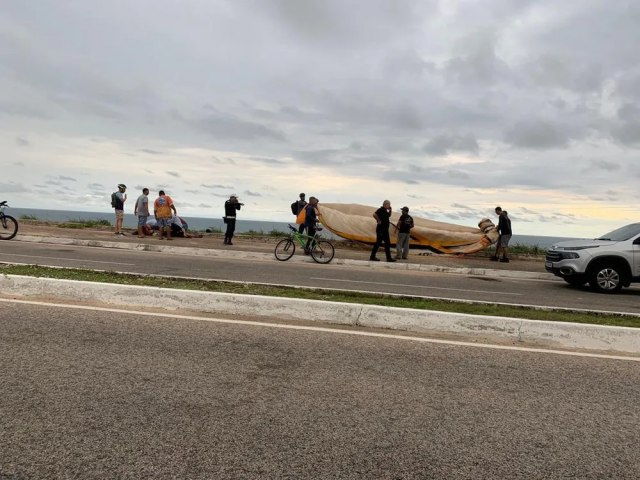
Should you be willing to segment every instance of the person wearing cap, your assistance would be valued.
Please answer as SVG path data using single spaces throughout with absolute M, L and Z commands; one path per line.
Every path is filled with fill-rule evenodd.
M 376 241 L 370 255 L 370 261 L 380 261 L 376 256 L 379 247 L 384 243 L 385 253 L 387 262 L 395 262 L 396 260 L 391 257 L 389 229 L 390 225 L 390 217 L 392 210 L 390 200 L 384 200 L 383 204 L 373 215 L 373 217 L 376 221 Z
M 232 240 L 235 231 L 236 221 L 236 213 L 244 204 L 239 202 L 236 194 L 232 194 L 229 199 L 230 200 L 225 201 L 224 207 L 225 209 L 225 215 L 224 220 L 227 226 L 225 234 L 224 243 L 226 245 L 233 245 Z
M 115 194 L 115 203 L 114 207 L 115 211 L 115 225 L 114 234 L 122 236 L 126 235 L 122 232 L 122 228 L 124 217 L 124 204 L 127 200 L 127 196 L 125 192 L 127 188 L 125 184 L 118 184 L 118 190 Z
M 410 237 L 410 232 L 414 225 L 413 219 L 409 214 L 409 208 L 405 205 L 401 210 L 401 214 L 396 225 L 397 232 L 396 251 L 396 259 L 408 259 Z

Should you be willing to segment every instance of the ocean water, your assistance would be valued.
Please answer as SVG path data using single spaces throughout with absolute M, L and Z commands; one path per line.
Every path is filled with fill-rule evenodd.
M 106 220 L 113 224 L 115 220 L 113 213 L 54 210 L 17 208 L 9 208 L 7 212 L 19 220 L 21 216 L 26 215 L 33 216 L 40 220 L 62 222 L 72 220 Z M 236 225 L 236 233 L 242 233 L 253 231 L 267 233 L 275 230 L 281 232 L 288 232 L 288 222 L 278 222 L 247 220 L 238 219 Z M 531 247 L 535 246 L 544 249 L 559 241 L 576 239 L 569 237 L 562 237 L 519 235 L 514 234 L 511 241 L 511 245 L 522 245 Z M 180 216 L 188 223 L 189 229 L 203 231 L 207 229 L 222 230 L 226 228 L 221 217 L 213 218 Z M 124 226 L 128 228 L 136 228 L 138 218 L 131 214 L 125 214 Z M 323 233 L 323 237 L 338 238 L 325 229 Z

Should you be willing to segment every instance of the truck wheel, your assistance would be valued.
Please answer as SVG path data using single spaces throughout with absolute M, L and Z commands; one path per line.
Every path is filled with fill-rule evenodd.
M 615 293 L 621 290 L 624 282 L 624 270 L 620 265 L 614 264 L 602 264 L 594 267 L 591 272 L 589 280 L 589 283 L 592 288 L 598 292 L 603 293 Z

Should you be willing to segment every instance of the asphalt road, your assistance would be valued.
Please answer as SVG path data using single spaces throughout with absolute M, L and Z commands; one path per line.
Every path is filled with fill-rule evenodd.
M 83 309 L 0 302 L 0 386 L 0 479 L 114 478 L 184 478 L 195 479 L 258 478 L 365 478 L 388 479 L 435 478 L 460 479 L 523 478 L 640 479 L 640 415 L 636 406 L 640 393 L 639 362 L 432 343 L 389 335 L 376 338 L 356 330 L 345 332 L 294 329 L 285 325 L 262 326 Z
M 532 280 L 508 278 L 493 276 L 472 276 L 466 275 L 381 269 L 341 265 L 320 265 L 312 262 L 305 264 L 286 262 L 211 258 L 102 248 L 37 244 L 22 242 L 4 242 L 0 251 L 0 261 L 99 269 L 128 272 L 195 277 L 200 278 L 267 283 L 407 294 L 411 295 L 522 304 L 576 308 L 622 312 L 640 313 L 640 288 L 635 286 L 616 295 L 597 294 L 586 288 L 573 288 L 558 279 L 544 280 Z

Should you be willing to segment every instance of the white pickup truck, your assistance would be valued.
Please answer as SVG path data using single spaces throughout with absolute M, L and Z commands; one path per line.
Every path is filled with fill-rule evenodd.
M 640 282 L 640 223 L 634 223 L 615 230 L 593 240 L 577 240 L 561 242 L 553 245 L 546 253 L 545 269 L 562 278 L 571 285 L 583 285 L 588 282 L 594 290 L 604 293 L 616 293 L 623 287 L 628 287 L 633 282 Z

